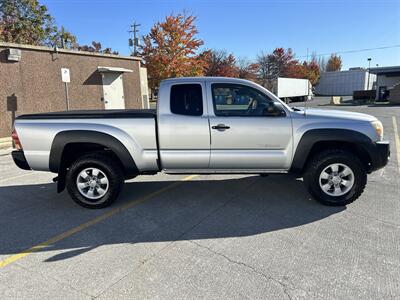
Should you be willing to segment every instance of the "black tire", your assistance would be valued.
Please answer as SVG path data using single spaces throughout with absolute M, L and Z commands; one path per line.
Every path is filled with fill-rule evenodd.
M 124 180 L 124 175 L 120 164 L 111 158 L 101 153 L 94 153 L 92 154 L 87 154 L 77 159 L 70 167 L 66 175 L 66 186 L 69 194 L 76 203 L 86 208 L 97 209 L 106 207 L 112 204 L 118 196 L 122 187 Z M 100 170 L 100 176 L 107 178 L 107 185 L 102 185 L 102 191 L 105 191 L 102 197 L 99 192 L 94 196 L 101 198 L 94 199 L 90 199 L 83 194 L 78 187 L 78 181 L 82 177 L 80 175 L 82 171 L 86 170 L 87 174 L 90 174 L 91 167 Z M 97 180 L 97 176 L 89 177 Z
M 343 206 L 351 203 L 357 199 L 363 192 L 367 181 L 367 176 L 366 167 L 360 159 L 352 153 L 344 150 L 326 150 L 312 157 L 308 163 L 303 178 L 306 185 L 310 193 L 316 200 L 325 205 L 334 206 Z M 353 178 L 354 182 L 352 187 L 345 194 L 338 196 L 332 196 L 323 191 L 320 184 L 320 176 L 324 169 L 333 164 L 344 164 L 352 170 L 354 176 Z

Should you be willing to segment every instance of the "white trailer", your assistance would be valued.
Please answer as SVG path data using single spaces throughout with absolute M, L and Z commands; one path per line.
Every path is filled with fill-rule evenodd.
M 354 91 L 367 90 L 374 89 L 374 85 L 376 81 L 376 74 L 369 74 L 368 70 L 357 68 L 346 70 L 347 71 L 325 72 L 321 73 L 318 85 L 316 87 L 316 91 L 315 91 L 317 95 L 332 96 L 352 96 Z
M 286 78 L 282 77 L 278 77 L 274 82 L 272 89 L 273 93 L 280 98 L 286 101 L 303 101 L 310 98 L 312 94 L 312 87 L 308 79 Z

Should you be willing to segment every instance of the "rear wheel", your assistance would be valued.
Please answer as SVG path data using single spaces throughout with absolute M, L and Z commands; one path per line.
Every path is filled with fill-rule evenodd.
M 110 205 L 118 196 L 124 181 L 124 176 L 121 168 L 119 164 L 107 156 L 102 154 L 88 154 L 81 157 L 74 162 L 69 169 L 66 176 L 66 186 L 69 193 L 73 200 L 80 205 L 87 208 L 102 208 Z
M 310 193 L 315 199 L 323 204 L 333 206 L 341 206 L 346 205 L 356 200 L 362 193 L 365 187 L 367 179 L 367 173 L 364 165 L 359 158 L 350 152 L 342 150 L 328 150 L 320 153 L 312 158 L 308 165 L 304 174 L 304 181 Z

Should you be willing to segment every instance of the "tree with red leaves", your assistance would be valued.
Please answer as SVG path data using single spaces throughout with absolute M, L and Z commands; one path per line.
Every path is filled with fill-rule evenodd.
M 200 39 L 196 38 L 198 31 L 194 23 L 197 18 L 192 15 L 179 14 L 177 15 L 170 15 L 162 22 L 156 23 L 151 29 L 149 34 L 143 37 L 143 44 L 140 48 L 140 53 L 147 68 L 149 79 L 149 87 L 153 89 L 158 86 L 162 79 L 173 77 L 194 76 L 202 75 L 203 69 L 203 62 L 199 58 L 197 54 L 197 50 L 204 42 Z
M 239 71 L 236 65 L 236 59 L 233 54 L 229 54 L 225 51 L 217 50 L 204 50 L 200 55 L 200 59 L 205 63 L 203 64 L 204 70 L 204 76 L 212 76 L 235 77 L 239 77 Z
M 283 48 L 276 48 L 272 53 L 268 54 L 261 53 L 258 57 L 259 73 L 259 80 L 262 85 L 268 88 L 272 88 L 274 79 L 281 77 L 308 79 L 314 86 L 318 81 L 320 73 L 320 69 L 315 57 L 309 62 L 305 61 L 302 63 L 295 59 L 294 54 L 290 48 L 286 50 Z
M 317 83 L 320 75 L 320 68 L 316 61 L 312 61 L 308 63 L 308 62 L 304 61 L 302 64 L 298 63 L 294 64 L 291 64 L 286 70 L 284 74 L 284 77 L 295 78 L 305 79 L 309 79 L 311 84 L 314 85 Z
M 279 77 L 285 76 L 287 70 L 298 64 L 298 61 L 294 59 L 294 55 L 291 48 L 286 49 L 282 48 L 276 48 L 273 52 L 269 54 L 261 53 L 257 58 L 257 62 L 259 66 L 259 80 L 261 84 L 267 87 L 269 86 L 271 81 Z

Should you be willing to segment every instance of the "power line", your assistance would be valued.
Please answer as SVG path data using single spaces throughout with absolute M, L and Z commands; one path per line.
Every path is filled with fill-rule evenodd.
M 342 54 L 353 53 L 369 51 L 376 50 L 388 49 L 392 48 L 396 48 L 400 47 L 400 45 L 393 45 L 391 46 L 387 46 L 372 48 L 367 48 L 354 50 L 336 51 L 329 53 L 319 54 L 315 54 L 316 57 L 327 56 L 332 54 L 333 53 L 338 54 Z M 304 55 L 300 56 L 295 56 L 298 58 L 303 58 L 309 56 L 307 55 Z

